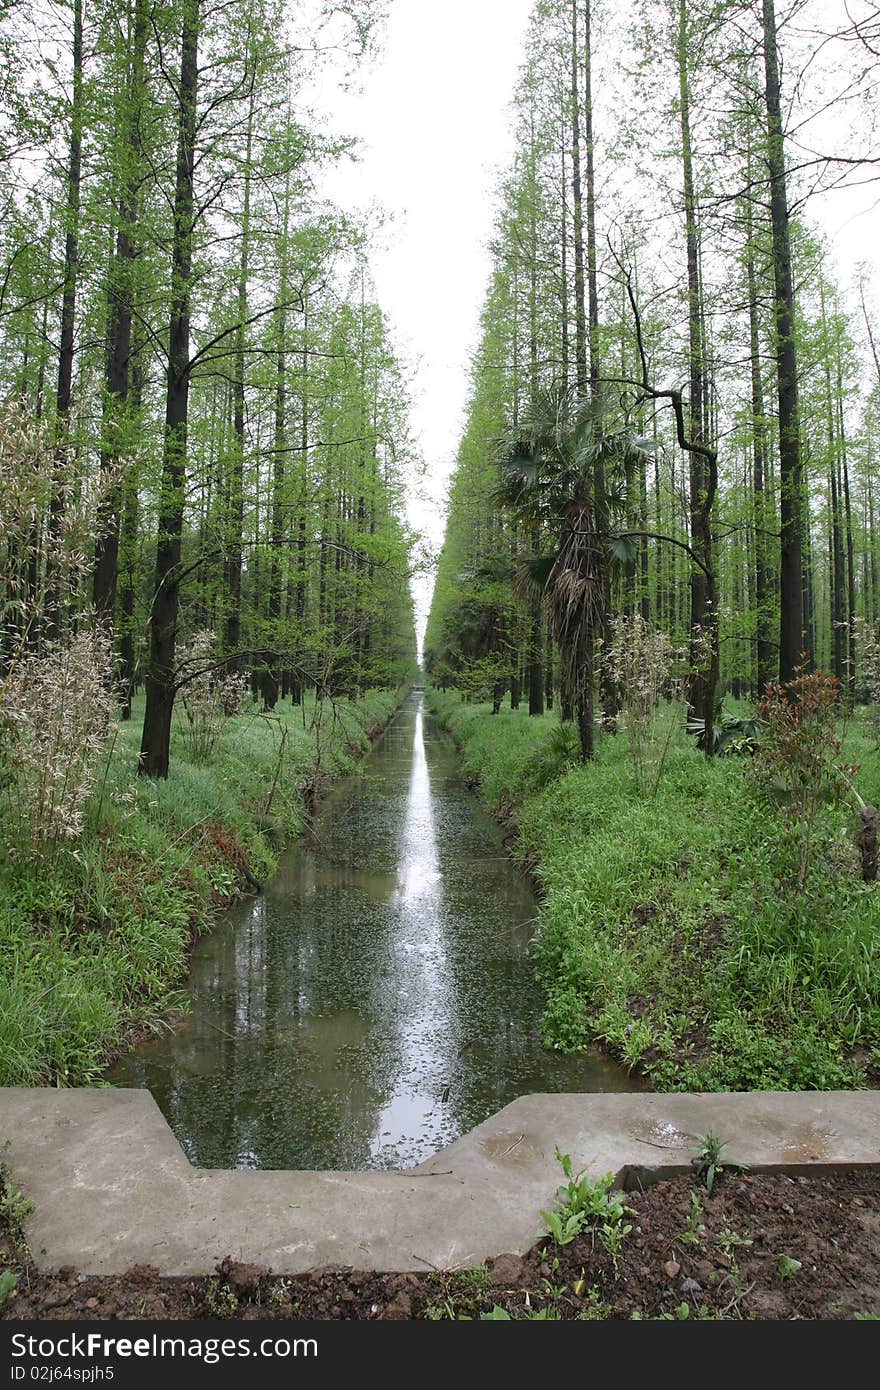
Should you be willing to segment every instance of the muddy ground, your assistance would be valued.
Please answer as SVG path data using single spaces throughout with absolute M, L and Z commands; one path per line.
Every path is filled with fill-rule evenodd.
M 301 1276 L 281 1278 L 260 1267 L 224 1261 L 210 1278 L 161 1278 L 150 1268 L 137 1268 L 120 1277 L 96 1277 L 68 1269 L 49 1275 L 34 1268 L 21 1241 L 18 1205 L 9 1186 L 0 1207 L 0 1266 L 16 1273 L 19 1280 L 0 1311 L 5 1319 L 85 1320 L 140 1319 L 479 1319 L 488 1317 L 519 1319 L 855 1319 L 880 1317 L 880 1168 L 821 1179 L 722 1171 L 709 1192 L 697 1173 L 624 1195 L 627 1211 L 603 1233 L 601 1219 L 566 1244 L 540 1239 L 525 1258 L 503 1253 L 477 1270 L 421 1270 L 393 1275 L 328 1266 Z

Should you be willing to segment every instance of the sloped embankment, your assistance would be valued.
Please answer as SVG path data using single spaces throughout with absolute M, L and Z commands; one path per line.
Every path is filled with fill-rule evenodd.
M 84 835 L 46 863 L 30 862 L 6 853 L 0 902 L 0 1086 L 92 1085 L 106 1061 L 140 1031 L 158 1027 L 162 1018 L 183 1003 L 178 989 L 186 974 L 191 944 L 238 893 L 251 891 L 273 870 L 278 849 L 304 828 L 307 806 L 330 780 L 350 772 L 401 702 L 398 691 L 373 691 L 359 701 L 328 704 L 319 729 L 311 708 L 280 707 L 269 717 L 250 711 L 229 721 L 209 763 L 193 763 L 179 733 L 174 739 L 169 780 L 153 781 L 136 777 L 139 713 L 120 729 Z
M 683 734 L 673 744 L 655 796 L 637 795 L 624 736 L 604 737 L 591 765 L 568 762 L 558 719 L 464 703 L 457 694 L 430 693 L 431 708 L 461 746 L 463 771 L 487 802 L 518 827 L 511 848 L 539 878 L 543 900 L 534 961 L 546 995 L 545 1034 L 550 1046 L 573 1049 L 599 1040 L 630 1066 L 641 1068 L 656 1088 L 671 1090 L 830 1089 L 875 1084 L 880 1068 L 880 895 L 876 886 L 861 883 L 844 809 L 830 854 L 818 862 L 804 895 L 793 894 L 773 814 L 757 797 L 740 758 L 705 760 Z M 856 722 L 849 730 L 843 755 L 859 764 L 862 794 L 876 804 L 880 770 L 871 732 Z

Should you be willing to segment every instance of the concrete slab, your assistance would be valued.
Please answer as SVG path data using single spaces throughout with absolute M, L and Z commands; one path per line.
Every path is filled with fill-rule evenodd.
M 191 1167 L 149 1092 L 140 1090 L 0 1089 L 0 1143 L 10 1141 L 4 1159 L 20 1188 L 36 1205 L 26 1231 L 37 1263 L 48 1270 L 72 1264 L 89 1273 L 120 1273 L 138 1263 L 149 1263 L 166 1275 L 209 1274 L 224 1255 L 268 1265 L 279 1273 L 297 1273 L 327 1263 L 387 1270 L 466 1267 L 503 1251 L 525 1252 L 542 1228 L 538 1210 L 551 1204 L 561 1176 L 555 1147 L 596 1177 L 611 1171 L 620 1185 L 689 1171 L 699 1136 L 711 1129 L 727 1144 L 722 1155 L 757 1170 L 818 1173 L 839 1167 L 880 1166 L 880 1092 L 529 1095 L 517 1100 L 426 1163 L 406 1172 L 335 1172 L 207 1171 Z

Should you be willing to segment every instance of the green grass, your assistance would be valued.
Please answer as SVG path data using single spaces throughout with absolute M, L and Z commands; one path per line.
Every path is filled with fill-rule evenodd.
M 173 738 L 168 782 L 139 779 L 135 774 L 143 708 L 137 701 L 131 722 L 122 726 L 95 794 L 87 833 L 46 864 L 31 861 L 4 835 L 0 875 L 0 1085 L 88 1085 L 98 1080 L 107 1057 L 138 1027 L 160 1027 L 163 1016 L 184 1002 L 180 992 L 193 939 L 209 927 L 217 910 L 234 897 L 242 885 L 235 861 L 242 852 L 258 880 L 273 872 L 279 847 L 302 829 L 304 787 L 315 778 L 316 748 L 309 703 L 304 711 L 285 705 L 270 720 L 250 712 L 229 721 L 209 766 L 188 763 L 179 731 Z M 349 773 L 369 744 L 369 734 L 386 723 L 399 698 L 392 692 L 376 690 L 355 704 L 339 702 L 322 735 L 319 783 Z M 281 729 L 287 730 L 279 772 Z
M 435 710 L 462 746 L 464 766 L 491 805 L 504 798 L 518 802 L 519 852 L 539 864 L 544 896 L 534 958 L 546 997 L 545 1033 L 550 1046 L 571 1050 L 601 1039 L 629 1066 L 639 1066 L 660 1089 L 804 1089 L 860 1086 L 880 1063 L 880 892 L 861 882 L 851 842 L 849 811 L 828 814 L 828 850 L 817 859 L 804 895 L 793 894 L 783 835 L 772 810 L 761 802 L 740 758 L 704 759 L 683 733 L 675 740 L 655 798 L 636 795 L 624 736 L 601 736 L 591 765 L 567 765 L 559 757 L 553 716 L 530 720 L 522 710 L 492 716 L 488 706 L 462 705 L 458 696 L 431 694 Z M 855 784 L 866 801 L 880 802 L 880 760 L 873 723 L 863 713 L 846 728 L 844 756 L 861 766 Z

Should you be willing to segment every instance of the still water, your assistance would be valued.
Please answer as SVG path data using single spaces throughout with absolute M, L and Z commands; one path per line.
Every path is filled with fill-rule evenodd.
M 173 1033 L 139 1047 L 107 1073 L 114 1085 L 149 1087 L 189 1158 L 202 1167 L 292 1169 L 366 1169 L 406 1167 L 421 1162 L 522 1093 L 631 1089 L 626 1073 L 598 1057 L 562 1057 L 540 1047 L 540 997 L 526 952 L 537 912 L 535 898 L 499 843 L 497 828 L 457 777 L 457 751 L 424 712 L 421 695 L 412 695 L 360 769 L 326 804 L 313 837 L 289 850 L 263 896 L 238 904 L 196 948 L 190 982 L 191 1012 Z

